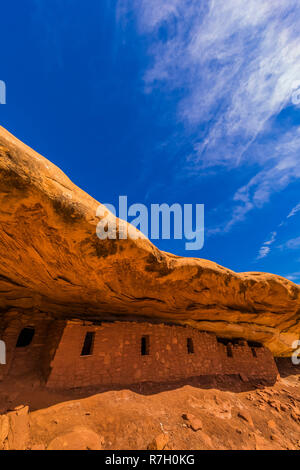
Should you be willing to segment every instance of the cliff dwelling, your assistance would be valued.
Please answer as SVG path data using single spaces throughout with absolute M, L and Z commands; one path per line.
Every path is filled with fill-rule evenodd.
M 186 258 L 161 251 L 145 238 L 100 240 L 95 231 L 99 220 L 97 213 L 100 203 L 73 184 L 61 170 L 0 127 L 0 168 L 2 172 L 0 254 L 3 264 L 0 275 L 1 305 L 0 338 L 6 345 L 6 364 L 0 366 L 0 380 L 39 376 L 48 389 L 71 389 L 92 386 L 123 386 L 133 384 L 174 382 L 192 377 L 221 377 L 233 374 L 248 379 L 275 381 L 278 374 L 274 357 L 289 357 L 293 351 L 292 344 L 299 336 L 300 287 L 287 279 L 268 273 L 237 273 L 212 261 L 196 258 Z
M 19 318 L 9 322 L 2 332 L 2 336 L 7 346 L 7 364 L 1 368 L 3 381 L 6 377 L 21 377 L 25 375 L 36 374 L 40 376 L 47 387 L 51 389 L 68 389 L 93 386 L 102 386 L 129 385 L 144 382 L 166 382 L 202 376 L 215 376 L 238 375 L 271 383 L 275 382 L 278 372 L 273 356 L 270 351 L 259 343 L 248 342 L 242 339 L 233 339 L 219 338 L 215 334 L 200 331 L 188 326 L 171 325 L 163 323 L 133 322 L 124 321 L 95 323 L 77 320 L 56 321 L 25 316 L 23 320 Z

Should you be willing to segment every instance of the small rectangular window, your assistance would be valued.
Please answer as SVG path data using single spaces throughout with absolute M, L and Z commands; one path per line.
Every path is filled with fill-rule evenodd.
M 149 336 L 143 336 L 141 339 L 141 355 L 149 355 L 150 349 L 150 341 Z
M 27 328 L 23 328 L 19 335 L 16 345 L 16 348 L 23 348 L 31 344 L 32 341 L 35 333 L 35 329 L 32 327 L 25 327 Z
M 187 338 L 187 350 L 188 354 L 193 354 L 194 352 L 194 347 L 192 338 Z
M 81 353 L 81 356 L 85 356 L 92 355 L 93 351 L 94 341 L 95 333 L 93 332 L 87 332 L 85 338 Z
M 253 346 L 251 349 L 253 357 L 255 357 L 256 359 L 257 355 L 256 350 Z
M 233 353 L 232 346 L 233 345 L 229 344 L 227 346 L 227 356 L 232 358 L 233 357 Z

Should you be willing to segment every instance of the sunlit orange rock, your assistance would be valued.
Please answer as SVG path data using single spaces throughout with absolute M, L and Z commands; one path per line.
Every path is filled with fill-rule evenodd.
M 60 169 L 18 140 L 4 129 L 0 127 L 0 187 L 1 191 L 0 226 L 0 306 L 2 314 L 12 311 L 48 313 L 55 318 L 79 318 L 93 320 L 137 319 L 164 321 L 188 325 L 201 330 L 211 331 L 222 337 L 238 337 L 261 342 L 276 355 L 290 355 L 293 342 L 300 337 L 300 286 L 282 277 L 264 273 L 236 273 L 213 262 L 201 259 L 180 257 L 160 251 L 147 239 L 110 240 L 102 241 L 96 236 L 96 226 L 100 219 L 95 215 L 99 203 L 71 182 Z

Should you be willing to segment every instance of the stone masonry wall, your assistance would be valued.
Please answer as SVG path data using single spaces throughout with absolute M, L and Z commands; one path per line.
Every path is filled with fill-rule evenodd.
M 4 379 L 7 375 L 12 376 L 25 376 L 32 373 L 37 374 L 42 372 L 41 367 L 42 355 L 49 338 L 48 334 L 49 328 L 54 321 L 45 317 L 21 315 L 17 312 L 14 317 L 10 317 L 9 319 L 2 329 L 1 338 L 6 343 L 6 365 L 0 365 L 0 380 Z M 34 328 L 34 335 L 30 344 L 23 348 L 16 348 L 17 341 L 22 329 L 27 327 Z
M 227 346 L 218 342 L 216 336 L 212 334 L 196 330 L 190 327 L 172 326 L 160 324 L 126 322 L 104 323 L 99 326 L 72 321 L 67 323 L 59 345 L 51 364 L 51 371 L 48 377 L 47 386 L 51 388 L 71 388 L 95 385 L 126 385 L 142 382 L 166 382 L 201 375 L 240 374 L 245 376 L 276 381 L 277 368 L 272 355 L 265 347 L 255 347 L 255 358 L 252 350 L 245 341 L 232 345 L 232 357 L 228 357 Z M 92 352 L 89 356 L 81 356 L 82 347 L 87 332 L 95 332 L 95 337 Z M 144 335 L 149 337 L 149 355 L 141 355 L 141 339 Z M 187 337 L 192 339 L 194 353 L 188 353 Z
M 43 348 L 40 359 L 40 365 L 43 377 L 48 377 L 51 369 L 51 365 L 52 361 L 55 356 L 58 347 L 62 337 L 65 328 L 66 322 L 62 320 L 57 320 L 52 322 L 48 329 L 47 334 L 47 340 Z

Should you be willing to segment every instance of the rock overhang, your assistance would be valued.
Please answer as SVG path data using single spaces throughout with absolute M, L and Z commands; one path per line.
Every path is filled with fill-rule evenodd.
M 164 321 L 176 324 L 187 325 L 225 337 L 239 337 L 263 343 L 276 355 L 290 355 L 292 351 L 292 342 L 300 337 L 300 286 L 282 277 L 266 273 L 236 273 L 211 261 L 195 258 L 186 258 L 159 251 L 148 239 L 100 240 L 96 234 L 98 202 L 71 182 L 63 172 L 49 161 L 25 145 L 4 129 L 0 127 L 0 193 L 1 197 L 0 220 L 1 225 L 0 240 L 0 306 L 2 319 L 11 312 L 38 312 L 50 314 L 55 318 L 78 318 L 96 321 L 103 319 L 124 319 Z

